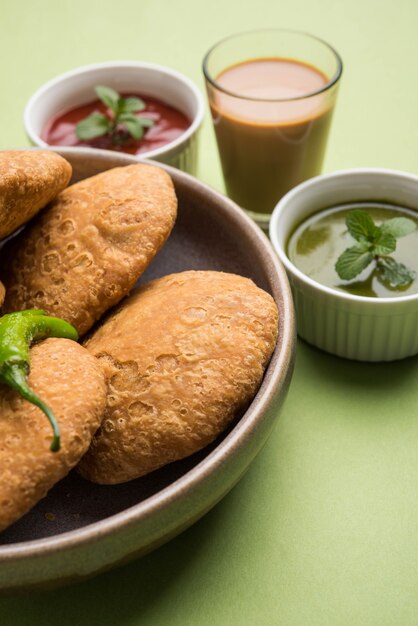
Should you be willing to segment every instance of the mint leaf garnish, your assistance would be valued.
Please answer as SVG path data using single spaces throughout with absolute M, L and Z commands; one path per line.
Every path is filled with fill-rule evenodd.
M 354 246 L 347 249 L 341 254 L 336 263 L 335 268 L 340 278 L 346 280 L 350 280 L 362 272 L 370 263 L 373 259 L 373 255 L 370 250 L 370 247 L 366 244 L 361 244 Z
M 131 113 L 138 112 L 144 110 L 146 105 L 140 98 L 134 97 L 129 97 L 125 99 L 122 98 L 119 109 L 120 113 Z
M 103 114 L 97 112 L 93 112 L 86 118 L 77 124 L 76 129 L 77 138 L 84 140 L 93 139 L 104 135 L 110 132 L 112 124 L 108 118 Z
M 388 232 L 384 232 L 379 228 L 378 234 L 374 242 L 373 251 L 374 255 L 378 255 L 379 256 L 383 255 L 387 255 L 395 251 L 396 247 L 396 240 L 394 236 Z
M 389 255 L 396 250 L 396 240 L 411 233 L 417 228 L 414 221 L 404 217 L 398 217 L 383 222 L 380 226 L 376 225 L 371 217 L 366 211 L 355 210 L 349 212 L 346 218 L 346 223 L 349 233 L 358 243 L 354 246 L 348 248 L 338 257 L 335 267 L 338 276 L 344 280 L 351 280 L 363 271 L 370 263 L 375 262 L 379 281 L 390 289 L 407 288 L 416 277 L 416 273 L 397 261 Z
M 396 261 L 391 257 L 382 257 L 377 260 L 376 265 L 378 272 L 378 278 L 384 285 L 390 289 L 405 288 L 409 286 L 416 277 L 416 272 L 407 268 L 405 265 Z
M 144 129 L 140 122 L 139 118 L 132 113 L 125 113 L 119 116 L 119 121 L 122 122 L 127 129 L 131 136 L 138 140 L 142 138 L 144 134 Z
M 144 128 L 148 128 L 153 126 L 154 123 L 152 119 L 147 118 L 140 116 L 137 117 L 137 118 L 139 122 Z
M 98 97 L 107 108 L 106 114 L 95 112 L 90 115 L 76 125 L 75 132 L 77 137 L 82 140 L 88 140 L 97 138 L 103 136 L 108 136 L 115 145 L 119 145 L 124 143 L 132 137 L 136 140 L 142 139 L 147 128 L 151 127 L 154 123 L 152 119 L 136 116 L 135 113 L 144 110 L 146 105 L 140 98 L 134 97 L 123 98 L 114 89 L 104 86 L 96 86 L 95 90 Z
M 348 213 L 346 220 L 347 227 L 351 235 L 358 241 L 366 240 L 367 241 L 371 241 L 379 235 L 379 230 L 368 213 L 366 211 L 358 210 L 353 210 Z
M 386 221 L 380 226 L 380 230 L 386 233 L 390 233 L 393 237 L 398 238 L 403 237 L 413 232 L 416 228 L 416 223 L 412 220 L 408 218 L 402 217 L 397 217 Z
M 116 114 L 118 112 L 120 96 L 116 91 L 111 88 L 104 86 L 96 86 L 95 91 L 98 98 L 110 109 Z

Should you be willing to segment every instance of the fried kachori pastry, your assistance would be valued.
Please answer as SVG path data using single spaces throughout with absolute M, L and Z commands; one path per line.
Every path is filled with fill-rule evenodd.
M 0 383 L 0 530 L 4 529 L 31 509 L 47 492 L 57 482 L 66 475 L 88 449 L 92 436 L 100 423 L 105 403 L 106 387 L 102 370 L 97 361 L 82 346 L 68 339 L 50 338 L 34 346 L 31 351 L 31 368 L 29 383 L 33 390 L 47 402 L 55 413 L 61 429 L 61 450 L 55 453 L 50 451 L 52 435 L 50 426 L 41 410 L 21 398 L 18 393 Z
M 78 468 L 82 476 L 94 482 L 108 484 L 124 482 L 144 475 L 166 464 L 188 456 L 212 442 L 250 402 L 260 385 L 264 371 L 276 344 L 278 329 L 278 311 L 273 298 L 250 280 L 236 275 L 211 271 L 188 271 L 158 279 L 134 291 L 85 344 L 88 350 L 101 361 L 108 383 L 107 404 L 102 423 Z
M 5 312 L 34 308 L 40 308 L 50 314 L 64 319 L 76 327 L 80 334 L 85 333 L 102 314 L 128 293 L 166 240 L 172 229 L 176 217 L 177 201 L 171 179 L 161 168 L 143 164 L 135 164 L 109 170 L 75 184 L 63 191 L 46 211 L 12 242 L 0 256 L 0 277 L 6 286 Z
M 72 172 L 71 165 L 62 157 L 51 151 L 9 150 L 11 151 L 0 151 L 0 239 L 7 237 L 34 216 L 61 192 L 68 185 Z

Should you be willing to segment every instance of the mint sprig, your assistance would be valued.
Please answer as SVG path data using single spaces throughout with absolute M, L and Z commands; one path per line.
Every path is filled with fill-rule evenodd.
M 416 278 L 416 273 L 408 268 L 403 264 L 398 262 L 391 257 L 381 257 L 377 264 L 378 276 L 381 282 L 392 289 L 403 288 L 409 285 Z
M 358 243 L 346 249 L 338 258 L 335 267 L 338 276 L 344 280 L 352 280 L 374 261 L 377 272 L 377 277 L 383 285 L 390 289 L 407 288 L 416 277 L 416 272 L 397 262 L 390 254 L 396 251 L 396 240 L 411 233 L 417 228 L 414 221 L 405 217 L 398 217 L 387 220 L 378 226 L 366 211 L 354 210 L 347 213 L 346 224 L 349 232 Z
M 96 86 L 95 91 L 98 98 L 105 105 L 107 109 L 106 113 L 94 112 L 77 124 L 75 128 L 76 137 L 81 140 L 87 140 L 94 139 L 99 137 L 108 136 L 114 144 L 122 144 L 131 139 L 140 140 L 144 136 L 146 129 L 151 127 L 155 123 L 150 118 L 134 115 L 137 113 L 144 110 L 146 105 L 140 98 L 134 97 L 130 97 L 124 98 L 113 89 L 106 86 Z

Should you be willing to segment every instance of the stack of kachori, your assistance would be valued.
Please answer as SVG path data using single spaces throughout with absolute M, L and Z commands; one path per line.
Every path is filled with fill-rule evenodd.
M 46 151 L 0 151 L 0 239 L 14 235 L 0 250 L 0 301 L 3 313 L 36 308 L 74 324 L 81 336 L 90 331 L 82 346 L 66 339 L 48 339 L 32 347 L 30 382 L 47 399 L 60 422 L 63 444 L 58 454 L 49 452 L 50 433 L 40 411 L 0 383 L 0 465 L 7 470 L 0 475 L 0 530 L 28 511 L 48 490 L 77 464 L 81 475 L 94 482 L 110 484 L 132 480 L 196 452 L 216 439 L 245 410 L 257 391 L 277 340 L 278 312 L 272 297 L 245 277 L 214 271 L 190 271 L 168 275 L 133 290 L 137 281 L 169 237 L 176 218 L 177 201 L 171 177 L 161 168 L 140 163 L 109 170 L 67 187 L 72 167 L 55 153 Z M 117 304 L 117 308 L 103 321 L 103 314 Z

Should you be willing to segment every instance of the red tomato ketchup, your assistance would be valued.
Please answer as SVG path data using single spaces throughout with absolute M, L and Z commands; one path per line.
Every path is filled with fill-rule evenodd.
M 135 115 L 153 119 L 154 125 L 147 129 L 142 139 L 138 140 L 131 138 L 121 145 L 113 143 L 109 135 L 88 140 L 79 140 L 75 133 L 76 124 L 94 112 L 106 113 L 106 106 L 98 100 L 72 109 L 60 114 L 48 121 L 41 134 L 41 138 L 49 145 L 56 146 L 88 146 L 96 148 L 120 151 L 132 154 L 141 154 L 161 147 L 173 141 L 183 133 L 190 126 L 191 122 L 183 113 L 159 100 L 137 94 L 123 94 L 123 97 L 137 97 L 142 99 L 146 105 L 145 109 Z

